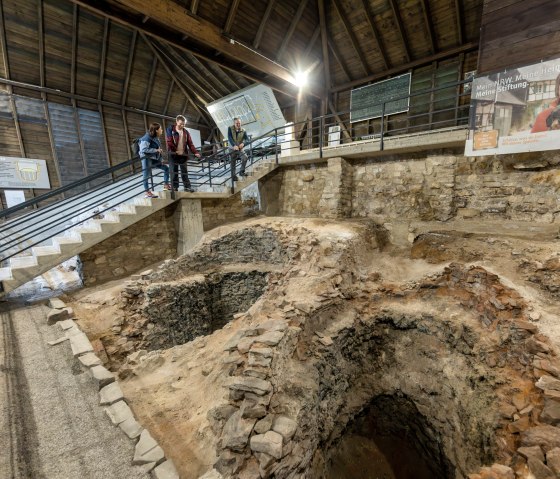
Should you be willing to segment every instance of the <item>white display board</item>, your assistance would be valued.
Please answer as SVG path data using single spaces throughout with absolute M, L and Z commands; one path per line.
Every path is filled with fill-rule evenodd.
M 7 207 L 10 208 L 19 204 L 25 202 L 25 196 L 23 190 L 5 190 L 4 193 L 6 201 Z
M 0 188 L 46 189 L 50 189 L 50 185 L 47 168 L 45 160 L 22 158 L 6 157 L 0 156 Z
M 195 129 L 190 128 L 186 128 L 189 133 L 190 133 L 193 143 L 198 150 L 200 150 L 202 144 L 200 131 Z
M 233 125 L 233 119 L 239 116 L 243 127 L 253 138 L 264 134 L 276 128 L 283 128 L 286 122 L 272 90 L 268 87 L 260 84 L 255 84 L 207 105 L 207 109 L 224 137 L 227 138 L 229 127 Z

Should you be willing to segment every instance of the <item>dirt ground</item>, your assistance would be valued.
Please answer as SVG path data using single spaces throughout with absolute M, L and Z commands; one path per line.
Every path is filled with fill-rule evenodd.
M 540 333 L 547 337 L 556 350 L 560 350 L 560 302 L 560 241 L 553 235 L 529 230 L 512 232 L 498 224 L 473 227 L 470 233 L 464 224 L 456 230 L 447 224 L 446 230 L 424 230 L 409 246 L 378 242 L 378 248 L 351 252 L 360 256 L 359 269 L 354 275 L 355 281 L 363 286 L 373 282 L 387 287 L 393 285 L 401 286 L 439 274 L 451 263 L 479 266 L 498 276 L 502 284 L 518 292 L 529 305 L 532 320 L 538 325 Z M 244 317 L 237 317 L 221 330 L 167 350 L 150 352 L 140 361 L 132 361 L 134 373 L 122 381 L 123 390 L 140 422 L 159 440 L 167 454 L 175 461 L 184 478 L 197 478 L 206 472 L 216 460 L 216 438 L 207 417 L 207 412 L 227 401 L 227 384 L 231 365 L 224 356 L 223 345 L 235 331 L 246 326 Z M 92 340 L 100 339 L 103 345 L 109 337 L 115 338 L 123 313 L 120 295 L 126 285 L 123 280 L 73 292 L 63 298 L 74 310 L 81 326 Z M 331 257 L 335 263 L 330 268 L 345 268 L 338 255 L 331 254 L 335 249 L 331 245 L 357 238 L 361 233 L 352 222 L 323 221 L 299 219 L 293 230 L 293 242 L 309 242 L 312 237 L 322 245 L 320 262 L 328 262 Z M 297 283 L 297 277 L 306 278 L 306 266 L 312 258 L 302 257 L 299 264 L 290 268 L 291 282 L 286 281 L 286 297 L 293 299 L 308 293 L 299 286 L 309 287 L 309 283 Z M 282 219 L 258 219 L 215 229 L 205 235 L 202 241 L 209 242 L 238 228 L 259 224 L 282 224 Z M 298 239 L 297 232 L 302 230 L 309 232 Z M 280 281 L 274 287 L 283 288 Z M 383 288 L 379 288 L 376 294 L 382 294 Z

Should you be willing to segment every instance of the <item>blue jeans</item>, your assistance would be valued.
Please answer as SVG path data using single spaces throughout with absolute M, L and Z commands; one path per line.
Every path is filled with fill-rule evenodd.
M 144 188 L 146 191 L 150 189 L 148 180 L 151 175 L 151 168 L 153 167 L 158 168 L 163 170 L 164 174 L 164 183 L 169 183 L 169 169 L 168 165 L 165 165 L 158 161 L 157 162 L 145 157 L 146 158 L 142 158 L 142 162 L 143 182 Z

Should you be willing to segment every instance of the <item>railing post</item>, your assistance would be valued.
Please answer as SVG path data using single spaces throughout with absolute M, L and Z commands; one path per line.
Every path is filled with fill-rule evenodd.
M 211 166 L 210 161 L 207 162 L 208 166 L 208 172 L 209 182 L 209 186 L 212 187 L 212 170 Z
M 324 135 L 324 131 L 323 131 L 325 126 L 324 123 L 324 116 L 320 116 L 319 129 L 319 148 L 320 158 L 323 158 L 323 149 Z
M 381 130 L 380 135 L 381 133 L 380 140 L 380 150 L 383 151 L 384 149 L 384 126 L 385 108 L 386 104 L 387 103 L 383 102 L 382 107 L 381 126 Z
M 171 187 L 171 197 L 174 201 L 176 197 L 175 192 L 175 185 L 174 187 L 175 181 L 175 180 L 174 159 L 173 161 L 174 156 L 170 151 L 168 154 L 169 175 Z
M 253 152 L 252 145 L 253 147 L 252 140 L 252 136 L 253 135 L 249 136 L 249 150 L 250 166 L 254 165 L 253 164 Z
M 276 127 L 274 131 L 275 133 L 275 164 L 277 165 L 279 164 L 278 151 L 278 130 Z

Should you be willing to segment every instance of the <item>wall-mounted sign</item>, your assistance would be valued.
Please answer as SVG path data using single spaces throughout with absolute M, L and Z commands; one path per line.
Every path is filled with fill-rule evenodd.
M 286 123 L 273 92 L 270 88 L 260 84 L 255 84 L 218 100 L 207 105 L 207 109 L 219 128 L 224 138 L 227 138 L 228 127 L 233 125 L 233 119 L 238 116 L 242 123 L 242 127 L 246 130 L 248 134 L 254 137 L 260 136 L 274 129 L 283 127 Z
M 25 202 L 25 196 L 23 190 L 5 190 L 4 193 L 6 201 L 7 208 L 10 208 L 19 204 Z
M 0 156 L 0 188 L 31 189 L 50 189 L 50 185 L 47 168 L 45 160 L 40 160 L 34 159 L 6 157 Z
M 465 156 L 480 156 L 494 154 L 503 154 L 560 149 L 560 58 L 549 61 L 499 72 L 489 75 L 475 78 L 472 84 L 469 134 L 465 147 Z
M 381 117 L 383 110 L 386 115 L 409 111 L 409 99 L 411 83 L 411 74 L 407 73 L 393 78 L 355 89 L 351 91 L 350 122 L 356 122 Z M 382 105 L 385 104 L 384 111 Z

